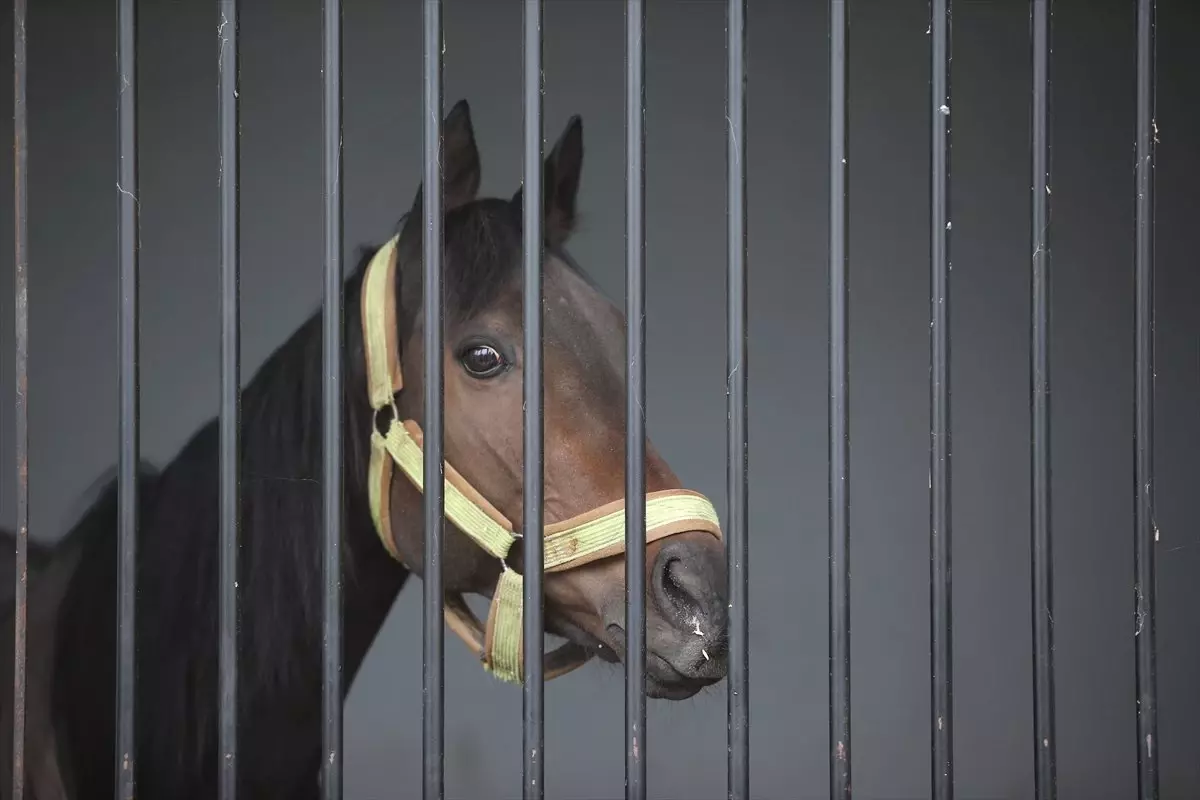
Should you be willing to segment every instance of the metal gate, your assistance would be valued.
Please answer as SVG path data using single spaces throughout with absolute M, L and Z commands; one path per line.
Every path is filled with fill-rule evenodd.
M 931 0 L 929 114 L 932 122 L 930 175 L 930 765 L 934 797 L 949 800 L 954 794 L 951 573 L 949 258 L 951 231 L 951 0 Z M 748 533 L 746 155 L 746 0 L 729 0 L 727 21 L 727 560 L 729 570 L 728 798 L 749 799 Z M 847 47 L 849 32 L 845 0 L 829 0 L 829 796 L 851 797 L 847 294 L 848 228 Z M 1053 610 L 1047 276 L 1051 140 L 1051 0 L 1031 0 L 1033 79 L 1031 150 L 1034 729 L 1032 740 L 1037 798 L 1055 797 Z M 1138 785 L 1140 799 L 1157 798 L 1153 407 L 1154 0 L 1137 0 L 1135 530 Z M 638 756 L 637 736 L 645 736 L 644 0 L 626 0 L 627 658 L 625 665 L 626 797 L 646 797 L 646 762 Z M 235 637 L 238 601 L 235 551 L 239 537 L 239 29 L 237 0 L 218 0 L 219 128 L 221 165 L 220 798 L 234 800 L 238 747 Z M 324 1 L 324 797 L 342 796 L 341 619 L 342 130 L 341 2 Z M 138 528 L 136 468 L 139 453 L 136 0 L 118 0 L 120 330 L 118 797 L 134 798 L 134 537 Z M 543 520 L 541 294 L 542 0 L 524 0 L 524 518 L 539 529 Z M 27 0 L 14 0 L 17 551 L 13 797 L 24 795 L 26 564 L 28 563 Z M 442 361 L 425 358 L 424 768 L 423 797 L 443 796 Z M 426 353 L 441 350 L 442 6 L 440 0 L 424 1 L 424 315 Z M 531 657 L 524 683 L 524 797 L 543 797 L 543 664 Z M 524 641 L 541 641 L 543 541 L 524 537 Z

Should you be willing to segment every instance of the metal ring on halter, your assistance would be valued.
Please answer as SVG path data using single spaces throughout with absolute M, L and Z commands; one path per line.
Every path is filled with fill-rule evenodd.
M 385 410 L 391 410 L 392 416 L 389 425 L 400 420 L 400 415 L 394 395 L 387 405 L 372 409 L 372 428 L 381 435 L 386 437 L 387 433 L 387 429 L 380 426 L 380 413 Z
M 498 559 L 501 563 L 502 571 L 507 571 L 512 570 L 515 572 L 514 568 L 507 564 L 507 560 L 508 556 L 507 555 Z M 514 544 L 524 538 L 520 532 L 514 530 L 509 532 L 514 540 Z M 519 575 L 524 576 L 524 572 L 520 572 Z M 511 553 L 511 548 L 509 552 Z

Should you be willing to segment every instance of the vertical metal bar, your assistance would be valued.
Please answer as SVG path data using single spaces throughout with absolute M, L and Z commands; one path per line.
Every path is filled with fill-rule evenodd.
M 1156 683 L 1156 554 L 1157 530 L 1155 525 L 1153 473 L 1154 335 L 1154 171 L 1156 136 L 1155 101 L 1155 25 L 1156 5 L 1154 0 L 1139 0 L 1137 8 L 1136 165 L 1135 431 L 1134 457 L 1135 485 L 1135 620 L 1138 750 L 1138 783 L 1140 800 L 1157 800 L 1158 794 L 1157 688 Z
M 543 364 L 542 360 L 543 154 L 542 0 L 524 0 L 524 53 L 523 274 L 524 353 L 523 390 L 524 394 L 523 507 L 523 633 L 524 663 L 523 710 L 524 800 L 540 800 L 544 795 L 544 679 L 543 640 L 544 636 L 543 547 Z
M 1053 580 L 1051 494 L 1049 324 L 1050 214 L 1050 132 L 1049 128 L 1051 21 L 1050 0 L 1032 0 L 1032 120 L 1031 141 L 1032 181 L 1031 399 L 1032 557 L 1032 624 L 1033 630 L 1035 790 L 1037 800 L 1052 800 L 1056 795 L 1053 634 Z
M 645 370 L 645 277 L 644 273 L 645 123 L 645 9 L 643 0 L 627 0 L 625 35 L 625 174 L 627 364 L 625 493 L 626 567 L 625 750 L 626 800 L 643 800 L 646 796 L 646 706 L 645 683 L 646 661 L 646 595 Z
M 12 730 L 12 799 L 22 800 L 24 793 L 25 726 L 28 526 L 29 516 L 28 467 L 28 198 L 27 67 L 26 28 L 27 0 L 14 0 L 14 189 L 15 333 L 14 337 L 16 460 L 17 488 L 16 496 L 17 530 L 14 575 L 14 694 Z
M 219 800 L 235 800 L 237 788 L 237 624 L 238 618 L 237 575 L 240 528 L 240 260 L 239 0 L 218 0 L 218 88 L 220 227 L 220 454 L 220 606 L 219 689 L 220 701 L 219 742 Z
M 135 585 L 136 541 L 139 520 L 138 509 L 137 466 L 140 447 L 139 437 L 138 286 L 140 235 L 138 170 L 136 12 L 137 0 L 118 0 L 118 77 L 119 165 L 117 191 L 119 214 L 119 263 L 120 297 L 119 341 L 118 562 L 119 566 L 118 585 L 117 721 L 116 780 L 115 793 L 118 800 L 132 800 L 135 794 L 136 754 L 135 731 Z
M 343 525 L 342 354 L 343 296 L 342 285 L 343 258 L 342 129 L 342 9 L 340 0 L 323 0 L 323 99 L 324 246 L 322 339 L 323 379 L 322 417 L 323 423 L 323 513 L 324 535 L 323 562 L 323 710 L 322 789 L 325 800 L 336 800 L 342 796 L 343 775 L 342 680 L 342 586 L 341 541 Z
M 848 266 L 848 188 L 847 21 L 845 0 L 830 0 L 830 64 L 829 305 L 829 563 L 830 755 L 830 798 L 849 798 L 851 783 L 850 646 L 849 529 L 848 330 L 847 270 Z
M 931 706 L 931 783 L 935 800 L 952 800 L 954 794 L 952 680 L 951 506 L 950 357 L 950 245 L 951 233 L 950 206 L 951 12 L 951 0 L 931 0 L 931 81 L 930 108 L 931 130 L 931 210 L 930 451 L 930 520 Z
M 443 242 L 443 80 L 442 75 L 443 41 L 441 0 L 424 0 L 423 63 L 424 172 L 423 185 L 423 279 L 424 425 L 423 508 L 424 532 L 423 587 L 423 798 L 441 800 L 444 792 L 444 652 L 443 622 L 444 604 L 442 571 L 444 495 L 443 419 Z
M 747 277 L 746 130 L 746 0 L 729 0 L 727 27 L 727 209 L 727 486 L 728 530 L 726 539 L 728 574 L 729 630 L 729 660 L 727 698 L 727 796 L 732 800 L 750 800 L 749 749 L 748 534 Z

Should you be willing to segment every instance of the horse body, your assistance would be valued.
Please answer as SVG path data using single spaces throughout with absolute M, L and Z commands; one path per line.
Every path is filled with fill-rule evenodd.
M 316 313 L 266 361 L 242 392 L 241 543 L 239 554 L 238 787 L 241 798 L 316 798 L 321 764 L 322 468 L 322 394 L 321 317 Z M 189 800 L 216 796 L 218 753 L 218 667 L 219 489 L 218 420 L 205 423 L 161 473 L 145 466 L 139 474 L 139 521 L 136 562 L 136 782 L 140 796 Z M 445 457 L 518 525 L 521 506 L 520 329 L 520 191 L 510 200 L 477 200 L 479 161 L 465 101 L 458 104 L 444 122 L 447 316 Z M 117 504 L 112 480 L 52 552 L 32 548 L 29 582 L 26 796 L 44 800 L 110 798 L 116 762 Z M 582 146 L 576 118 L 546 161 L 545 441 L 546 523 L 568 518 L 623 496 L 623 319 L 560 249 L 574 224 Z M 382 547 L 368 504 L 367 467 L 373 418 L 367 397 L 359 296 L 370 247 L 344 285 L 343 432 L 343 699 L 410 571 Z M 724 676 L 727 644 L 723 551 L 711 536 L 686 532 L 647 546 L 647 691 L 652 697 L 685 698 Z M 619 555 L 545 578 L 547 628 L 614 662 L 623 651 L 624 563 Z M 421 419 L 420 189 L 399 237 L 396 300 L 405 374 L 396 405 L 407 418 Z M 500 565 L 449 524 L 445 527 L 443 581 L 448 591 L 492 594 Z M 389 486 L 395 550 L 419 573 L 423 545 L 422 497 L 414 487 L 398 479 Z M 647 491 L 676 487 L 678 480 L 648 441 Z M 12 699 L 0 698 L 0 721 L 9 737 Z M 0 797 L 10 796 L 11 776 L 0 775 Z
M 315 316 L 269 359 L 243 393 L 242 516 L 239 592 L 239 789 L 243 797 L 316 797 L 321 747 L 321 607 L 320 318 Z M 216 792 L 218 681 L 218 432 L 216 419 L 204 425 L 160 473 L 145 467 L 139 475 L 139 530 L 137 554 L 136 687 L 137 777 L 139 793 L 147 797 L 212 798 Z M 115 762 L 115 717 L 117 504 L 115 482 L 111 482 L 38 572 L 31 571 L 29 582 L 27 738 L 27 772 L 34 798 L 110 798 Z M 345 448 L 344 687 L 348 688 L 408 574 L 402 566 L 384 557 L 365 509 L 360 458 L 365 451 L 365 403 L 347 391 Z M 35 764 L 57 757 L 64 793 L 39 785 L 48 779 L 34 771 Z M 347 373 L 354 374 L 355 327 L 347 302 Z M 2 703 L 8 732 L 11 698 Z M 11 778 L 0 784 L 0 795 L 9 796 Z

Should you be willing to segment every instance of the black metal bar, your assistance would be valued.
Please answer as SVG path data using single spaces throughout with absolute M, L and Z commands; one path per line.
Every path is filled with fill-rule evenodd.
M 426 0 L 423 4 L 423 80 L 424 156 L 423 205 L 423 340 L 424 424 L 423 507 L 424 533 L 423 582 L 423 798 L 441 800 L 444 792 L 444 651 L 443 621 L 444 605 L 442 570 L 444 493 L 443 418 L 443 298 L 443 153 L 442 0 Z
M 848 265 L 848 184 L 847 21 L 845 0 L 830 0 L 830 70 L 829 299 L 829 562 L 830 758 L 830 798 L 847 798 L 851 796 L 850 634 L 849 547 L 848 321 L 847 271 Z
M 1135 443 L 1134 448 L 1135 496 L 1135 621 L 1138 751 L 1138 784 L 1140 800 L 1157 800 L 1159 793 L 1157 719 L 1156 653 L 1156 544 L 1158 539 L 1154 516 L 1153 412 L 1154 406 L 1154 174 L 1156 138 L 1155 97 L 1155 41 L 1156 5 L 1154 0 L 1139 0 L 1137 8 L 1136 165 Z
M 951 540 L 950 317 L 950 202 L 951 88 L 951 0 L 931 0 L 931 83 L 930 106 L 931 132 L 931 212 L 930 449 L 930 570 L 931 656 L 931 783 L 935 800 L 952 800 L 954 793 L 953 752 Z
M 626 273 L 627 361 L 625 495 L 626 564 L 625 665 L 625 795 L 628 800 L 643 800 L 646 796 L 646 586 L 645 371 L 645 286 L 644 263 L 645 233 L 645 135 L 645 8 L 643 0 L 626 0 L 625 55 Z
M 240 525 L 240 261 L 239 0 L 218 0 L 218 99 L 220 218 L 220 454 L 220 579 L 219 796 L 220 800 L 235 800 L 237 789 L 237 641 L 238 601 L 237 590 Z
M 117 742 L 115 772 L 117 800 L 132 800 L 135 794 L 136 754 L 135 727 L 135 571 L 138 524 L 137 464 L 140 450 L 138 313 L 138 283 L 140 236 L 138 167 L 136 14 L 137 0 L 118 0 L 118 81 L 119 165 L 117 188 L 119 215 L 119 264 L 120 298 L 119 341 L 118 564 Z
M 729 657 L 727 699 L 727 794 L 730 800 L 750 800 L 749 747 L 748 534 L 747 277 L 746 132 L 747 105 L 746 92 L 746 0 L 729 0 L 727 26 L 727 229 L 727 515 L 726 550 L 728 581 L 729 624 Z
M 342 147 L 342 10 L 340 0 L 323 0 L 323 99 L 324 246 L 322 339 L 323 377 L 322 419 L 323 423 L 323 508 L 324 539 L 323 558 L 323 709 L 322 790 L 325 800 L 339 800 L 343 785 L 342 579 L 341 546 L 344 513 L 342 415 L 343 238 Z
M 523 273 L 524 355 L 523 388 L 524 394 L 523 443 L 523 627 L 524 666 L 523 709 L 524 800 L 541 800 L 544 794 L 544 665 L 543 522 L 544 518 L 542 308 L 543 214 L 543 123 L 542 28 L 543 0 L 524 0 L 524 54 Z
M 26 685 L 27 571 L 29 504 L 28 467 L 28 197 L 27 64 L 26 29 L 27 0 L 14 0 L 14 205 L 15 327 L 14 334 L 16 463 L 17 485 L 16 497 L 17 529 L 14 574 L 14 695 L 12 729 L 12 799 L 22 800 L 24 792 Z
M 1054 666 L 1053 653 L 1053 587 L 1050 428 L 1049 299 L 1050 239 L 1050 194 L 1051 146 L 1049 130 L 1051 21 L 1050 0 L 1032 0 L 1032 119 L 1031 142 L 1032 179 L 1031 404 L 1031 466 L 1032 494 L 1031 544 L 1034 710 L 1035 790 L 1037 800 L 1052 800 L 1056 795 Z

